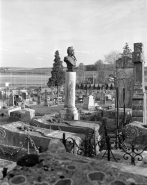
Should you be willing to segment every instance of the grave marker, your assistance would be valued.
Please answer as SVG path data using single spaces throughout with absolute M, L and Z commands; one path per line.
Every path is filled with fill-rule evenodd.
M 141 43 L 134 43 L 133 61 L 134 63 L 134 90 L 132 100 L 132 121 L 139 121 L 144 123 L 145 125 L 146 123 L 146 99 L 145 95 L 144 78 L 144 61 L 143 48 L 143 44 Z

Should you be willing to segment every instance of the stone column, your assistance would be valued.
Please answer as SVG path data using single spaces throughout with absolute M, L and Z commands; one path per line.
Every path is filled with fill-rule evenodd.
M 74 120 L 74 115 L 77 114 L 77 110 L 75 106 L 75 95 L 76 79 L 76 72 L 66 72 L 65 87 L 65 102 L 64 106 L 66 110 L 66 119 L 72 120 L 73 118 Z
M 145 98 L 144 94 L 145 90 L 144 85 L 144 65 L 143 48 L 143 44 L 141 43 L 134 43 L 133 61 L 134 63 L 134 89 L 132 101 L 132 121 L 139 121 L 144 123 L 145 125 L 146 123 L 144 117 L 146 113 Z

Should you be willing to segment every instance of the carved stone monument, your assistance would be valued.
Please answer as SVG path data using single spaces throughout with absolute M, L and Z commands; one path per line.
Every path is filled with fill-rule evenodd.
M 76 59 L 74 55 L 74 51 L 73 47 L 68 47 L 67 51 L 68 55 L 69 56 L 64 57 L 64 61 L 67 65 L 67 68 L 65 82 L 65 98 L 64 111 L 62 111 L 62 115 L 61 117 L 67 120 L 72 120 L 76 118 L 77 119 L 78 112 L 76 107 L 75 106 L 75 94 L 76 78 L 76 72 L 73 71 L 73 67 L 77 66 L 76 65 Z
M 132 98 L 133 94 L 134 80 L 133 71 L 134 65 L 131 58 L 127 56 L 123 56 L 125 57 L 119 58 L 116 62 L 116 68 L 117 86 L 119 90 L 119 107 L 122 108 L 124 104 L 123 97 L 123 88 L 125 88 L 125 107 L 128 108 L 132 108 Z
M 133 61 L 134 65 L 134 89 L 132 101 L 132 121 L 139 121 L 145 123 L 143 124 L 147 124 L 146 121 L 146 98 L 145 94 L 144 79 L 144 61 L 143 48 L 143 44 L 141 43 L 134 43 Z

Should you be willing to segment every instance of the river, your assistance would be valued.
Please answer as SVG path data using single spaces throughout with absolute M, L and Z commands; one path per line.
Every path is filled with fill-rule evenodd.
M 24 75 L 26 74 L 19 75 L 21 74 L 17 75 L 7 74 L 1 74 L 0 72 L 0 87 L 5 87 L 5 83 L 9 83 L 9 87 L 11 88 L 12 87 L 17 87 L 21 85 L 22 86 L 28 87 L 31 86 L 39 86 L 43 87 L 42 86 L 47 84 L 49 77 L 48 75 L 44 74 L 40 75 L 38 74 L 30 74 Z

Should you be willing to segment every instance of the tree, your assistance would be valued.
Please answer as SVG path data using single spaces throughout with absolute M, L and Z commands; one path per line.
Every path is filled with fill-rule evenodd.
M 82 82 L 80 88 L 80 89 L 84 89 L 84 86 Z
M 105 89 L 108 90 L 108 84 L 106 84 Z
M 95 67 L 98 73 L 97 80 L 98 83 L 102 83 L 105 82 L 106 78 L 106 70 L 105 65 L 102 60 L 97 60 L 99 61 L 95 62 Z
M 94 83 L 93 89 L 97 89 L 96 88 Z
M 57 95 L 59 91 L 59 87 L 63 85 L 65 81 L 65 72 L 63 70 L 63 63 L 60 59 L 59 53 L 58 49 L 55 53 L 55 57 L 52 70 L 51 73 L 51 77 L 49 79 L 48 84 L 47 82 L 48 87 L 56 87 L 57 89 Z
M 85 65 L 84 67 L 83 63 L 80 63 L 78 67 L 77 73 L 78 75 L 77 74 L 78 78 L 78 82 L 81 83 L 84 81 L 85 71 Z
M 128 45 L 128 44 L 127 42 L 123 48 L 123 53 L 121 53 L 121 57 L 123 57 L 127 56 L 131 58 L 132 58 L 132 52 Z
M 112 71 L 112 74 L 115 70 L 116 59 L 117 60 L 119 60 L 117 59 L 121 57 L 120 52 L 116 51 L 111 51 L 111 52 L 104 56 L 105 57 L 104 61 L 107 65 L 107 69 L 108 71 Z
M 100 86 L 98 84 L 97 90 L 100 90 Z
M 86 65 L 86 71 L 96 71 L 95 65 Z
M 110 88 L 110 90 L 113 90 L 113 85 L 111 83 Z
M 78 91 L 79 87 L 79 86 L 76 82 L 76 88 Z

